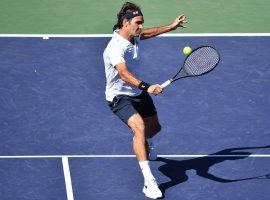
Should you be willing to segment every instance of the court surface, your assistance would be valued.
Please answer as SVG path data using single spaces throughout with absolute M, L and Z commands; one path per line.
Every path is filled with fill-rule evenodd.
M 105 79 L 102 53 L 110 38 L 106 36 L 62 37 L 52 37 L 48 39 L 32 36 L 14 37 L 1 35 L 0 40 L 0 129 L 1 142 L 0 151 L 0 191 L 1 199 L 39 199 L 97 200 L 114 199 L 147 199 L 141 192 L 143 181 L 138 164 L 132 150 L 132 133 L 120 120 L 113 115 L 106 104 L 104 92 L 105 88 Z M 270 173 L 270 126 L 269 122 L 270 104 L 269 36 L 234 36 L 230 35 L 188 36 L 164 36 L 142 42 L 140 52 L 141 68 L 138 68 L 138 74 L 141 79 L 151 83 L 162 83 L 172 76 L 184 58 L 181 49 L 187 45 L 195 48 L 201 45 L 211 45 L 217 48 L 221 55 L 221 62 L 217 68 L 206 76 L 184 79 L 167 87 L 163 95 L 153 96 L 162 126 L 162 131 L 156 138 L 155 143 L 159 151 L 159 160 L 150 164 L 164 194 L 164 199 L 202 200 L 211 199 L 264 199 L 269 199 Z

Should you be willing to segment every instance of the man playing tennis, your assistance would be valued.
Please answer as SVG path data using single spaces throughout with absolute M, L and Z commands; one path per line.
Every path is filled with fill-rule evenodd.
M 118 17 L 118 21 L 114 28 L 114 33 L 112 38 L 104 51 L 103 56 L 105 68 L 106 80 L 106 99 L 112 111 L 126 124 L 131 128 L 134 134 L 133 148 L 136 155 L 144 177 L 144 184 L 143 191 L 147 197 L 154 199 L 162 197 L 162 194 L 152 173 L 149 164 L 149 152 L 151 156 L 151 143 L 150 139 L 160 131 L 161 127 L 158 119 L 156 110 L 152 100 L 149 94 L 157 95 L 162 93 L 163 89 L 159 84 L 149 84 L 139 79 L 136 75 L 136 70 L 144 70 L 139 68 L 138 59 L 138 47 L 141 40 L 147 39 L 174 30 L 179 27 L 184 27 L 182 23 L 186 23 L 186 17 L 183 15 L 177 17 L 170 25 L 144 29 L 143 27 L 144 19 L 140 7 L 130 2 L 125 2 L 117 16 Z

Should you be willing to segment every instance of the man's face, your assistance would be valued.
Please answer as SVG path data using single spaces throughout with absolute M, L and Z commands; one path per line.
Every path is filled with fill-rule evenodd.
M 129 23 L 127 27 L 130 35 L 135 36 L 141 35 L 140 34 L 143 28 L 143 25 L 144 21 L 143 16 L 137 16 L 133 18 L 127 23 Z

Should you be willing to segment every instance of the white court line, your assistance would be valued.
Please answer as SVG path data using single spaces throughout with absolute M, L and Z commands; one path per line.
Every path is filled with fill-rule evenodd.
M 73 158 L 134 158 L 137 156 L 133 155 L 22 155 L 20 156 L 0 156 L 0 159 L 11 159 L 30 158 Z M 182 158 L 188 158 L 207 157 L 259 157 L 266 158 L 270 157 L 270 154 L 261 154 L 241 155 L 211 155 L 203 154 L 179 155 L 170 155 L 166 154 L 164 155 L 158 155 L 158 157 L 163 157 Z
M 172 33 L 170 34 L 163 34 L 157 37 L 269 37 L 270 35 L 270 33 Z M 0 34 L 0 37 L 40 37 L 44 39 L 64 37 L 79 38 L 86 38 L 99 37 L 97 38 L 106 37 L 111 37 L 114 35 L 112 34 Z
M 68 159 L 68 157 L 67 156 L 63 156 L 62 158 L 62 162 L 64 174 L 66 188 L 67 200 L 74 200 L 72 185 L 69 166 Z
M 12 159 L 23 158 L 25 159 L 30 158 L 61 158 L 63 167 L 65 183 L 66 188 L 67 200 L 74 200 L 70 170 L 69 165 L 68 158 L 134 158 L 137 156 L 133 155 L 28 155 L 26 156 L 0 156 L 0 159 L 7 159 L 14 158 Z M 197 155 L 158 155 L 158 157 L 163 157 L 182 158 L 188 158 L 209 157 L 246 157 L 245 155 L 214 155 L 201 154 Z M 253 154 L 253 155 L 246 156 L 249 157 L 254 157 L 269 158 L 270 154 Z

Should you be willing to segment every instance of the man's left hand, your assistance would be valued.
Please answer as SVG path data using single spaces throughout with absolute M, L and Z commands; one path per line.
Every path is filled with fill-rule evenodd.
M 179 27 L 185 28 L 187 27 L 183 25 L 186 23 L 187 23 L 186 17 L 185 15 L 181 15 L 177 17 L 171 25 L 170 25 L 172 30 L 174 30 L 178 28 Z

